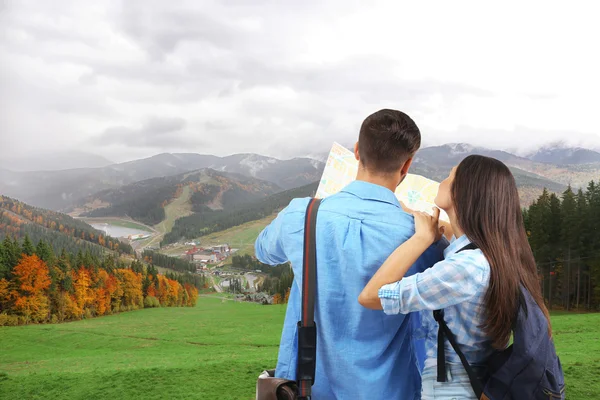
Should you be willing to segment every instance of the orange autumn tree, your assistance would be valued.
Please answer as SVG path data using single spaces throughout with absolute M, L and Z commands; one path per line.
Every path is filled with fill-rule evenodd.
M 79 270 L 73 272 L 74 301 L 77 306 L 78 315 L 83 315 L 88 308 L 94 303 L 94 292 L 91 287 L 92 283 L 91 275 L 88 269 L 84 267 L 80 267 Z
M 123 305 L 134 309 L 139 308 L 143 308 L 142 275 L 129 269 L 117 269 L 115 272 L 121 282 L 121 286 L 123 291 Z
M 111 294 L 110 290 L 111 282 L 109 274 L 104 270 L 99 270 L 97 276 L 97 287 L 95 290 L 95 309 L 97 315 L 103 315 L 111 311 Z
M 184 288 L 187 293 L 187 300 L 186 304 L 183 305 L 190 307 L 191 307 L 195 306 L 197 301 L 198 295 L 198 289 L 187 282 L 184 286 Z
M 156 291 L 155 282 L 152 276 L 151 275 L 149 279 L 150 283 L 149 286 L 148 286 L 146 295 L 151 297 L 155 297 L 157 296 Z
M 15 267 L 13 271 L 14 279 L 16 283 L 16 290 L 12 293 L 15 299 L 14 306 L 14 310 L 18 313 L 35 322 L 40 322 L 48 319 L 49 309 L 49 300 L 46 292 L 51 283 L 48 267 L 45 262 L 39 259 L 37 255 L 23 255 L 20 262 Z
M 157 281 L 158 283 L 156 292 L 156 296 L 162 306 L 166 306 L 169 305 L 168 303 L 169 285 L 169 279 L 162 275 L 157 275 Z

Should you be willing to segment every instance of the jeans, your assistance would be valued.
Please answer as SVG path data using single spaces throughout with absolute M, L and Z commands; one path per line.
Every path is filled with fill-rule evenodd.
M 462 364 L 446 364 L 447 378 L 447 382 L 437 382 L 437 366 L 432 366 L 426 367 L 423 372 L 422 379 L 422 400 L 477 400 L 472 388 L 467 374 Z

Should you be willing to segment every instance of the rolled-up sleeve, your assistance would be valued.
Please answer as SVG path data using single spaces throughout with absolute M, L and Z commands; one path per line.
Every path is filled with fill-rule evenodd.
M 423 272 L 404 278 L 400 281 L 385 285 L 378 292 L 383 310 L 386 314 L 405 314 L 416 311 L 441 309 L 467 301 L 487 286 L 489 279 L 489 265 L 480 250 L 462 252 L 437 263 L 432 267 Z

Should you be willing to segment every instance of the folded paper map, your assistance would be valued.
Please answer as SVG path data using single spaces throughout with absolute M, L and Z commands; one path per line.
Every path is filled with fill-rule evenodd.
M 358 167 L 358 162 L 355 158 L 354 153 L 337 143 L 334 143 L 327 160 L 326 165 L 316 195 L 317 198 L 324 198 L 338 192 L 356 178 Z M 434 200 L 438 191 L 439 183 L 421 176 L 412 174 L 408 174 L 402 183 L 395 191 L 396 197 L 407 207 L 413 210 L 432 213 L 432 208 L 435 207 Z M 440 219 L 449 222 L 448 217 L 443 210 L 440 214 Z

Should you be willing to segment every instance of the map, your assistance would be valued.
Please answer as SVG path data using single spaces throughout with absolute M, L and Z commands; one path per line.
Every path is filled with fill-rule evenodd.
M 324 198 L 338 192 L 355 179 L 358 169 L 358 162 L 355 158 L 354 153 L 337 143 L 334 143 L 328 157 L 326 164 L 316 195 L 317 198 Z M 434 200 L 438 190 L 439 183 L 421 176 L 412 174 L 408 174 L 402 183 L 397 189 L 395 193 L 397 198 L 407 207 L 413 210 L 427 212 L 431 214 L 433 207 L 435 207 Z M 449 220 L 447 215 L 442 209 L 440 215 L 440 219 L 448 222 Z

